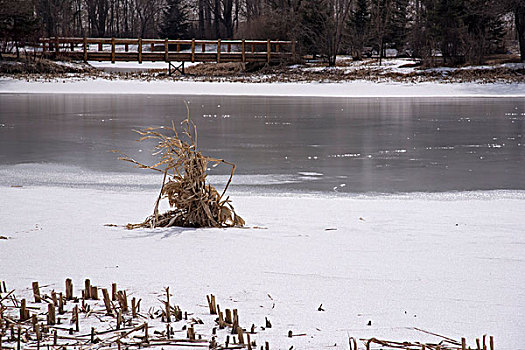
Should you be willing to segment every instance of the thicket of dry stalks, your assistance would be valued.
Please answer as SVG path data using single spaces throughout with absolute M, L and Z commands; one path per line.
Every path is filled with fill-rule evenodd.
M 197 127 L 188 118 L 182 122 L 182 132 L 180 136 L 173 123 L 171 127 L 149 128 L 135 131 L 141 136 L 138 141 L 153 140 L 159 142 L 155 147 L 154 155 L 159 157 L 159 161 L 152 165 L 145 165 L 121 153 L 119 159 L 133 163 L 140 168 L 149 169 L 163 173 L 163 180 L 161 189 L 154 208 L 153 214 L 140 224 L 128 224 L 126 228 L 131 229 L 143 227 L 149 228 L 178 226 L 185 227 L 223 227 L 244 226 L 245 222 L 235 211 L 229 199 L 225 194 L 231 182 L 235 169 L 235 165 L 222 159 L 217 159 L 205 156 L 197 149 Z M 206 183 L 208 163 L 224 163 L 232 167 L 229 179 L 221 194 L 211 185 Z M 159 214 L 159 204 L 162 199 L 167 199 L 172 210 Z

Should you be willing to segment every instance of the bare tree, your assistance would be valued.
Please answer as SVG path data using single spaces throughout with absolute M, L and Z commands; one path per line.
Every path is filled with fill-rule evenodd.
M 137 14 L 139 22 L 139 37 L 155 36 L 158 31 L 156 26 L 158 19 L 162 12 L 162 0 L 135 0 L 135 10 Z
M 335 66 L 337 54 L 339 53 L 341 46 L 343 35 L 350 11 L 353 0 L 328 0 L 328 4 L 330 11 L 329 21 L 327 27 L 327 46 L 328 62 L 330 66 Z

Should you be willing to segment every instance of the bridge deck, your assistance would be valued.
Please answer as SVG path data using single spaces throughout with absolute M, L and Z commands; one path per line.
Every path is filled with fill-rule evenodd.
M 136 61 L 140 63 L 144 61 L 188 62 L 278 62 L 291 60 L 295 55 L 295 42 L 290 41 L 230 40 L 179 40 L 157 39 L 127 39 L 105 38 L 42 38 L 41 42 L 43 55 L 54 57 L 67 57 L 74 60 L 93 61 Z

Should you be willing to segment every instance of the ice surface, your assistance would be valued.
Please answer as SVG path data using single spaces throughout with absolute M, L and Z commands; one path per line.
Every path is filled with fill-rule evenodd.
M 178 123 L 186 117 L 185 100 L 189 103 L 190 114 L 199 131 L 199 148 L 204 154 L 232 161 L 237 165 L 233 187 L 252 191 L 251 187 L 265 187 L 265 191 L 330 191 L 341 184 L 339 176 L 346 176 L 345 187 L 337 190 L 344 192 L 384 192 L 525 189 L 525 159 L 522 123 L 525 119 L 525 98 L 360 98 L 191 96 L 150 95 L 3 94 L 0 98 L 0 170 L 5 184 L 14 185 L 38 184 L 95 187 L 155 187 L 159 181 L 141 177 L 127 179 L 127 173 L 143 174 L 148 173 L 117 160 L 118 155 L 109 151 L 117 149 L 142 162 L 154 164 L 151 154 L 154 145 L 150 143 L 139 144 L 134 129 Z M 229 175 L 230 167 L 220 166 L 210 170 L 211 175 Z M 210 118 L 206 116 L 223 114 L 229 118 Z M 217 180 L 225 184 L 223 176 Z

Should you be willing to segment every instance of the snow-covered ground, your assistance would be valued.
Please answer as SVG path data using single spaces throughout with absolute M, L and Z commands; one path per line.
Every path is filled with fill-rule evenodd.
M 168 63 L 164 62 L 152 62 L 146 61 L 142 63 L 134 62 L 117 62 L 113 63 L 109 62 L 105 62 L 89 61 L 88 64 L 93 67 L 97 69 L 102 70 L 106 72 L 143 72 L 151 70 L 168 70 Z M 185 68 L 198 64 L 199 63 L 185 62 Z M 175 66 L 179 66 L 181 62 L 171 62 Z
M 467 337 L 470 346 L 484 334 L 494 335 L 497 350 L 525 350 L 522 337 L 525 326 L 525 236 L 525 192 L 501 192 L 419 193 L 384 196 L 352 196 L 344 197 L 301 195 L 266 196 L 262 194 L 233 193 L 233 204 L 249 225 L 244 229 L 144 229 L 129 231 L 121 227 L 108 227 L 103 224 L 123 224 L 140 221 L 151 212 L 156 191 L 125 191 L 43 186 L 14 188 L 3 186 L 0 190 L 0 235 L 10 239 L 0 241 L 0 277 L 12 288 L 29 290 L 32 280 L 62 291 L 65 278 L 70 277 L 79 289 L 86 277 L 97 285 L 108 287 L 114 281 L 134 295 L 144 298 L 143 305 L 156 305 L 164 287 L 169 286 L 175 304 L 203 319 L 206 324 L 196 327 L 199 333 L 210 334 L 214 318 L 208 315 L 205 294 L 214 293 L 221 307 L 238 308 L 242 326 L 263 326 L 267 316 L 274 326 L 251 338 L 269 341 L 272 349 L 295 349 L 348 348 L 348 336 L 385 338 L 392 340 L 440 341 L 412 328 L 417 327 L 454 338 Z M 288 330 L 307 336 L 287 338 Z M 325 311 L 317 311 L 321 303 Z
M 87 63 L 95 68 L 118 68 L 141 69 L 166 69 L 168 65 L 166 62 L 150 62 L 146 61 L 141 64 L 137 62 L 115 62 L 117 63 L 106 62 L 90 61 Z
M 435 82 L 415 83 L 376 83 L 369 81 L 352 81 L 341 83 L 251 83 L 231 82 L 206 82 L 155 80 L 151 81 L 95 78 L 91 79 L 58 78 L 47 81 L 30 81 L 8 78 L 0 78 L 0 93 L 61 93 L 104 94 L 108 93 L 119 94 L 169 94 L 180 95 L 184 94 L 203 95 L 286 96 L 316 96 L 339 97 L 409 97 L 413 96 L 442 97 L 525 97 L 525 83 L 497 83 L 489 84 L 467 83 L 439 83 Z

